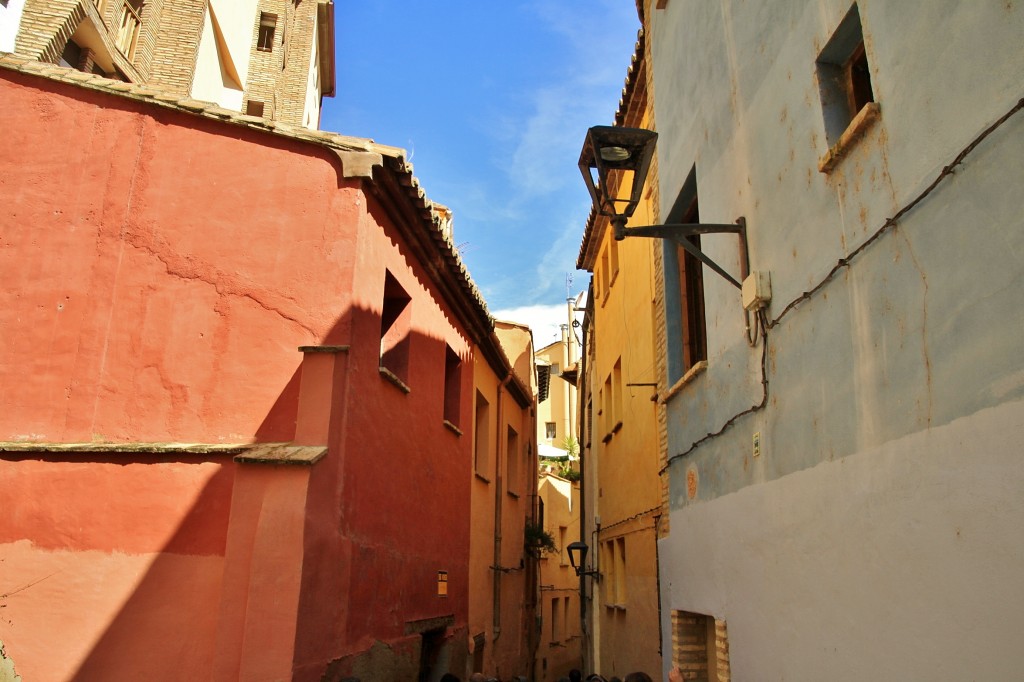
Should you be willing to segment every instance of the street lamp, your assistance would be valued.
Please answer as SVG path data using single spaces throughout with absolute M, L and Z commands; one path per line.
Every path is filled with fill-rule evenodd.
M 614 126 L 595 126 L 588 130 L 579 161 L 579 167 L 591 196 L 595 210 L 610 219 L 616 241 L 635 236 L 672 240 L 736 287 L 742 289 L 741 281 L 747 277 L 748 263 L 745 219 L 741 217 L 731 224 L 713 224 L 695 223 L 626 227 L 626 222 L 633 214 L 639 202 L 655 149 L 657 133 L 649 130 Z M 741 277 L 739 282 L 701 251 L 689 238 L 695 234 L 733 233 L 739 236 Z
M 587 545 L 581 541 L 576 541 L 569 544 L 566 549 L 569 556 L 569 561 L 577 576 L 586 575 L 599 578 L 601 574 L 596 570 L 584 570 L 585 563 L 585 559 L 589 549 Z

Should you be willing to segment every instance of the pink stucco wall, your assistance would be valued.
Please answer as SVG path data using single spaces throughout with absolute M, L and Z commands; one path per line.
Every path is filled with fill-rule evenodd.
M 442 426 L 445 344 L 464 357 L 462 421 L 469 435 L 472 353 L 461 325 L 382 208 L 357 180 L 342 180 L 339 159 L 321 147 L 20 74 L 0 71 L 5 131 L 0 157 L 0 441 L 57 443 L 82 442 L 238 443 L 292 441 L 301 393 L 321 384 L 303 407 L 318 413 L 329 454 L 316 465 L 298 470 L 235 463 L 230 455 L 72 454 L 0 454 L 0 483 L 13 522 L 0 525 L 1 593 L 38 581 L 6 600 L 0 638 L 25 679 L 254 679 L 287 661 L 297 679 L 318 679 L 328 662 L 365 651 L 374 641 L 402 641 L 409 621 L 452 615 L 455 631 L 466 626 L 471 442 Z M 377 372 L 384 269 L 393 273 L 413 300 L 409 394 L 402 393 Z M 299 345 L 348 344 L 347 351 L 305 373 Z M 449 597 L 435 595 L 437 570 L 449 570 Z M 246 641 L 263 643 L 269 659 L 256 666 Z

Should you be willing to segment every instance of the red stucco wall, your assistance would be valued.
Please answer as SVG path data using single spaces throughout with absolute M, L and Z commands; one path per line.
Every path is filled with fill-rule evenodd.
M 472 353 L 458 322 L 383 211 L 357 180 L 342 180 L 339 160 L 320 147 L 37 78 L 2 71 L 0 81 L 5 127 L 0 162 L 0 441 L 226 443 L 292 440 L 302 384 L 298 345 L 344 344 L 352 347 L 329 365 L 329 454 L 300 477 L 266 468 L 254 478 L 228 456 L 116 454 L 75 461 L 75 455 L 0 456 L 0 483 L 15 522 L 0 526 L 1 593 L 46 577 L 8 600 L 0 630 L 8 654 L 26 679 L 162 679 L 255 678 L 239 628 L 254 640 L 273 641 L 273 618 L 282 618 L 279 656 L 293 656 L 297 679 L 318 679 L 328 662 L 365 651 L 374 642 L 405 639 L 408 621 L 452 615 L 455 630 L 465 629 L 471 443 L 442 426 L 445 343 L 464 357 L 462 422 L 470 423 Z M 385 268 L 397 278 L 413 299 L 410 393 L 402 393 L 376 371 Z M 274 579 L 293 553 L 295 577 L 287 586 Z M 449 570 L 449 597 L 435 595 L 437 570 Z

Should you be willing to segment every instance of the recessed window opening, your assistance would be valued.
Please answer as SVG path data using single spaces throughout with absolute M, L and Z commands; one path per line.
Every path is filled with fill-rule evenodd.
M 386 272 L 381 318 L 380 368 L 387 370 L 402 382 L 408 383 L 409 353 L 411 342 L 411 299 L 391 273 Z
M 475 416 L 474 465 L 475 473 L 482 477 L 486 478 L 490 476 L 489 461 L 489 449 L 490 438 L 489 431 L 490 419 L 489 403 L 481 393 L 476 391 Z
M 514 495 L 518 495 L 521 483 L 520 451 L 517 432 L 512 426 L 507 426 L 506 451 L 506 467 L 507 475 L 506 488 L 508 492 Z
M 246 104 L 246 109 L 245 114 L 258 117 L 263 117 L 264 113 L 264 103 L 256 100 L 249 100 Z
M 714 682 L 723 682 L 730 679 L 729 645 L 726 622 L 708 615 L 678 610 L 673 610 L 671 614 L 672 638 L 672 664 L 679 669 L 685 679 L 690 680 Z
M 271 52 L 273 48 L 274 38 L 276 30 L 277 15 L 263 12 L 260 16 L 260 23 L 258 31 L 257 44 L 257 50 L 262 51 Z
M 829 146 L 835 145 L 849 125 L 866 105 L 875 101 L 858 6 L 854 4 L 821 52 L 816 63 L 826 134 Z
M 554 440 L 557 436 L 557 427 L 556 422 L 545 422 L 545 438 L 549 440 Z
M 460 357 L 451 347 L 446 345 L 445 364 L 444 407 L 444 420 L 457 427 L 460 425 L 461 388 L 461 369 L 462 365 Z
M 665 241 L 666 275 L 667 336 L 671 347 L 668 356 L 669 380 L 675 382 L 697 363 L 707 359 L 707 335 L 702 263 L 682 247 L 670 241 Z M 700 223 L 695 166 L 693 166 L 668 217 L 667 223 Z M 699 249 L 701 245 L 699 235 L 694 235 L 688 240 Z
M 142 12 L 143 4 L 142 0 L 125 0 L 122 7 L 122 11 L 117 29 L 117 35 L 115 43 L 120 51 L 130 60 L 134 58 L 142 21 Z

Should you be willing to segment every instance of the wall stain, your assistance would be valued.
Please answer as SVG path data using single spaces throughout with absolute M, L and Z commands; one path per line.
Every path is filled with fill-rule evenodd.
M 928 296 L 929 288 L 927 276 L 920 264 L 914 252 L 912 244 L 903 230 L 897 225 L 893 231 L 894 236 L 898 235 L 906 245 L 906 249 L 911 261 L 918 272 L 924 288 L 921 305 L 922 312 L 921 333 L 921 344 L 922 358 L 926 375 L 926 384 L 925 388 L 926 394 L 926 424 L 930 425 L 932 421 L 933 402 L 932 397 L 932 373 L 928 342 Z

